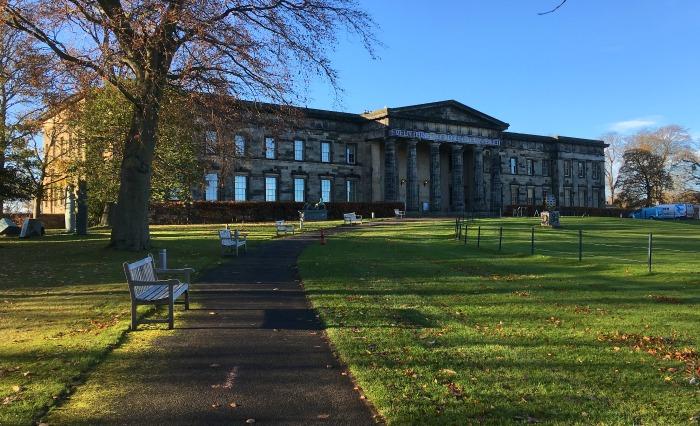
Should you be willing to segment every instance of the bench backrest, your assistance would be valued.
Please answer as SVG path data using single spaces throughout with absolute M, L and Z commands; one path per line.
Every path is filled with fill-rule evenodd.
M 217 231 L 219 232 L 219 236 L 221 240 L 227 239 L 231 239 L 231 233 L 229 229 L 224 229 Z
M 344 214 L 344 219 L 347 220 L 352 220 L 356 219 L 356 215 L 353 211 L 352 213 L 348 213 Z
M 394 209 L 395 216 L 396 214 L 397 216 L 400 212 L 400 210 L 398 209 Z
M 285 221 L 283 220 L 278 220 L 280 221 L 276 221 L 275 224 L 277 227 L 281 227 L 285 226 Z
M 149 254 L 146 258 L 130 263 L 124 262 L 123 265 L 126 278 L 129 285 L 129 289 L 132 299 L 142 292 L 147 287 L 141 286 L 135 286 L 131 283 L 142 281 L 156 281 L 157 278 L 154 261 L 153 257 Z

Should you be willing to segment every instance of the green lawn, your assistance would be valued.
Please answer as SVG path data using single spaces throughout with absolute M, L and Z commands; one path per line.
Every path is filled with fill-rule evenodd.
M 408 222 L 401 226 L 376 226 L 333 237 L 326 246 L 314 245 L 303 254 L 300 266 L 305 287 L 327 326 L 330 339 L 372 403 L 390 424 L 548 423 L 569 424 L 696 424 L 700 415 L 700 385 L 690 383 L 700 375 L 700 277 L 700 225 L 696 222 L 665 222 L 563 217 L 564 230 L 536 229 L 535 256 L 530 256 L 530 226 L 537 223 L 535 219 L 480 220 L 469 224 L 468 243 L 454 241 L 454 221 Z M 647 233 L 654 232 L 654 274 L 647 274 Z M 583 262 L 578 262 L 578 229 L 583 229 Z M 498 252 L 498 226 L 504 226 L 502 253 Z M 477 226 L 481 226 L 481 247 L 476 249 Z
M 80 383 L 88 372 L 123 341 L 129 322 L 129 298 L 120 263 L 144 257 L 144 253 L 121 252 L 106 248 L 109 238 L 108 231 L 92 230 L 91 235 L 84 237 L 52 233 L 41 239 L 23 240 L 0 238 L 0 257 L 2 264 L 0 271 L 0 425 L 28 424 L 39 419 L 51 405 L 63 398 L 75 384 Z M 199 271 L 222 262 L 216 230 L 222 225 L 192 225 L 188 226 L 152 226 L 153 252 L 161 248 L 168 249 L 170 267 L 192 266 Z M 274 226 L 268 223 L 243 226 L 253 245 L 274 236 Z M 146 332 L 133 344 L 146 346 L 150 340 L 167 331 L 161 325 L 145 326 Z M 330 221 L 306 226 L 308 230 L 340 224 Z M 143 306 L 141 312 L 148 314 L 148 310 Z M 121 352 L 130 350 L 122 346 Z

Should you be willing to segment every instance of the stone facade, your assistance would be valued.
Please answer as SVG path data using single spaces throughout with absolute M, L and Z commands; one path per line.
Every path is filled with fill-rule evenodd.
M 542 205 L 547 194 L 554 194 L 560 206 L 604 207 L 604 143 L 598 140 L 541 136 L 507 132 L 508 124 L 455 101 L 451 100 L 398 108 L 387 108 L 362 114 L 354 114 L 298 108 L 299 119 L 286 130 L 270 131 L 265 126 L 248 124 L 215 136 L 224 140 L 244 140 L 245 149 L 234 157 L 225 159 L 227 166 L 223 168 L 221 158 L 207 156 L 209 187 L 194 194 L 201 199 L 263 201 L 267 200 L 290 201 L 356 201 L 360 202 L 393 201 L 405 202 L 407 211 L 499 213 L 507 205 Z M 236 192 L 237 183 L 246 188 Z M 299 158 L 299 147 L 304 151 Z

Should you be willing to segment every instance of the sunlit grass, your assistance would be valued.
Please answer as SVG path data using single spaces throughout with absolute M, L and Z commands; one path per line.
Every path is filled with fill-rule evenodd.
M 26 240 L 0 239 L 0 256 L 2 263 L 0 270 L 0 424 L 29 424 L 60 398 L 115 346 L 122 340 L 129 323 L 129 298 L 120 263 L 142 258 L 146 253 L 121 252 L 106 248 L 109 238 L 109 230 L 95 229 L 88 236 L 80 237 L 53 232 L 43 238 Z M 157 259 L 157 249 L 167 248 L 170 267 L 193 267 L 200 271 L 223 262 L 216 232 L 223 225 L 190 225 L 186 226 L 152 226 L 153 253 Z M 248 234 L 252 246 L 275 236 L 274 226 L 270 223 L 240 225 L 241 231 Z M 158 325 L 142 327 L 151 330 L 132 340 L 142 346 L 165 331 Z M 305 228 L 309 230 L 338 225 L 338 221 L 307 223 Z M 141 306 L 140 311 L 146 314 L 147 308 Z M 129 351 L 131 347 L 123 347 L 121 351 Z
M 700 342 L 700 278 L 700 228 L 697 222 L 661 222 L 590 218 L 563 218 L 565 228 L 558 230 L 536 228 L 535 256 L 530 256 L 530 226 L 538 224 L 536 219 L 489 219 L 469 223 L 467 244 L 454 240 L 454 222 L 416 222 L 394 227 L 375 227 L 333 237 L 327 246 L 312 246 L 301 258 L 301 271 L 305 286 L 325 322 L 331 340 L 370 399 L 391 424 L 446 424 L 543 422 L 565 424 L 687 424 L 700 410 L 700 386 L 690 384 L 691 377 L 700 374 L 697 353 Z M 654 273 L 647 274 L 647 233 L 654 232 Z M 666 338 L 667 347 L 654 349 L 638 345 L 634 338 Z M 578 262 L 578 230 L 583 229 L 583 260 Z M 504 226 L 502 251 L 498 253 L 498 227 Z M 481 248 L 476 249 L 477 226 L 482 226 Z

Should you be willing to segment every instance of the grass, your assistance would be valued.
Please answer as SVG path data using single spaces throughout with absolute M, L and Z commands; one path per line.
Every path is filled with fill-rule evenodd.
M 564 230 L 536 229 L 535 256 L 530 256 L 530 226 L 537 224 L 535 219 L 480 220 L 469 224 L 468 243 L 454 241 L 454 221 L 407 222 L 402 226 L 376 226 L 333 237 L 326 246 L 313 245 L 303 254 L 299 264 L 304 284 L 328 329 L 329 337 L 370 400 L 390 424 L 499 424 L 540 422 L 558 424 L 695 424 L 700 414 L 700 386 L 691 384 L 692 377 L 700 376 L 700 278 L 700 225 L 696 222 L 664 222 L 590 218 L 563 218 Z M 647 274 L 647 233 L 654 232 L 654 273 Z M 583 229 L 583 260 L 578 262 L 578 229 Z M 498 227 L 504 226 L 502 252 L 498 251 Z M 476 227 L 482 226 L 480 248 L 476 248 Z
M 134 261 L 145 254 L 121 252 L 106 248 L 109 238 L 108 230 L 95 229 L 89 236 L 79 237 L 54 232 L 41 239 L 20 240 L 14 239 L 0 239 L 0 257 L 4 261 L 0 273 L 0 425 L 29 424 L 40 419 L 49 408 L 62 399 L 99 363 L 118 346 L 117 356 L 138 350 L 166 331 L 163 326 L 140 326 L 149 331 L 122 345 L 129 323 L 129 298 L 121 266 L 122 261 Z M 160 248 L 167 248 L 170 267 L 192 266 L 199 271 L 222 263 L 216 231 L 222 225 L 191 225 L 187 226 L 155 226 L 151 228 L 154 256 Z M 243 231 L 248 233 L 251 246 L 274 237 L 274 225 L 267 223 L 244 226 Z M 337 225 L 341 222 L 330 221 L 305 225 L 308 230 Z M 146 307 L 140 307 L 140 312 L 147 315 L 150 311 Z

